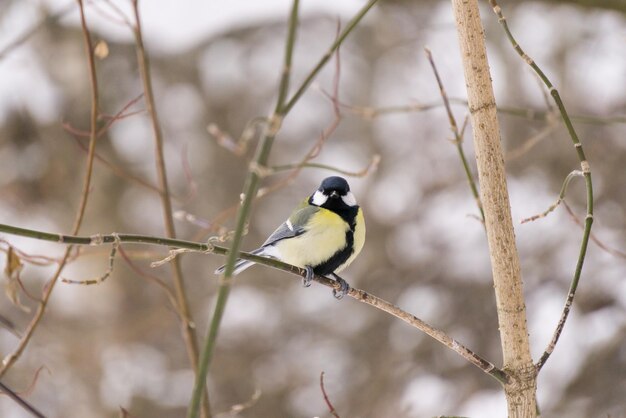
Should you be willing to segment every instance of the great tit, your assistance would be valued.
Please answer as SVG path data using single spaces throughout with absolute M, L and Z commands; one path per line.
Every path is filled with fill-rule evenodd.
M 337 176 L 325 178 L 318 189 L 295 209 L 287 220 L 273 232 L 261 247 L 251 252 L 253 254 L 267 256 L 306 269 L 306 277 L 302 280 L 305 287 L 309 286 L 314 275 L 331 275 L 341 286 L 339 291 L 333 290 L 333 295 L 340 300 L 349 290 L 349 285 L 337 274 L 350 264 L 360 252 L 364 243 L 366 230 L 363 214 L 346 180 Z M 240 259 L 235 262 L 233 276 L 252 266 L 254 262 Z M 221 275 L 225 269 L 225 265 L 214 272 Z

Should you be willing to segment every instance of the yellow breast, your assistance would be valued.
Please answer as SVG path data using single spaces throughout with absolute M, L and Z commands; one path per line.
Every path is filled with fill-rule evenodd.
M 338 215 L 324 208 L 320 209 L 309 221 L 305 233 L 297 237 L 280 241 L 276 245 L 281 260 L 299 267 L 320 265 L 329 259 L 338 251 L 346 247 L 346 233 L 349 229 L 349 225 Z M 361 251 L 365 238 L 365 226 L 362 212 L 359 208 L 354 234 L 353 255 L 334 271 L 339 272 L 349 265 Z
M 281 259 L 286 262 L 300 267 L 311 266 L 315 266 L 321 264 L 327 260 L 339 250 L 345 247 L 346 243 L 346 233 L 350 226 L 338 215 L 333 212 L 323 208 L 319 208 L 321 209 L 311 217 L 306 227 L 306 232 L 297 237 L 280 241 L 276 245 L 276 249 L 279 251 Z

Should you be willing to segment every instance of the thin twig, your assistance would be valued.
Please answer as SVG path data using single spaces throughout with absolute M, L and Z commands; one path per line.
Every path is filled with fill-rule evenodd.
M 1 315 L 0 316 L 0 326 L 7 330 L 16 337 L 21 339 L 22 335 L 18 330 L 13 322 L 7 318 Z
M 383 116 L 404 113 L 423 112 L 434 109 L 440 108 L 444 104 L 439 102 L 435 103 L 422 104 L 418 103 L 403 105 L 382 106 L 380 107 L 354 105 L 341 102 L 339 102 L 339 106 L 347 112 L 367 120 L 371 120 Z M 324 97 L 332 100 L 332 96 L 321 88 L 320 91 Z M 455 102 L 457 99 L 449 99 L 455 104 L 464 104 Z M 467 101 L 463 102 L 467 107 Z
M 463 136 L 461 132 L 465 131 L 466 121 L 464 123 L 461 131 L 459 130 L 446 92 L 436 66 L 431 51 L 427 48 L 424 49 L 429 62 L 433 70 L 448 117 L 449 123 L 455 139 L 453 141 L 456 147 L 463 166 L 464 170 L 470 189 L 480 213 L 483 226 L 485 223 L 485 217 L 477 186 L 463 149 Z
M 151 122 L 155 144 L 155 160 L 158 180 L 166 234 L 170 239 L 176 236 L 171 202 L 164 157 L 162 132 L 158 116 L 153 92 L 149 61 L 144 45 L 138 0 L 132 0 L 135 23 L 134 31 L 138 64 L 143 84 L 144 95 L 147 109 Z M 183 337 L 191 365 L 195 373 L 198 374 L 198 345 L 184 285 L 184 281 L 180 259 L 173 259 L 172 264 L 174 287 L 177 300 L 177 307 L 180 311 L 180 315 L 183 319 L 181 323 Z M 210 418 L 210 404 L 207 391 L 203 391 L 202 413 L 203 417 Z
M 320 388 L 323 395 L 324 400 L 328 408 L 330 413 L 336 418 L 340 418 L 340 417 L 336 411 L 334 406 L 329 399 L 324 386 L 324 374 L 326 374 L 322 371 L 320 375 Z
M 341 117 L 338 94 L 339 94 L 339 85 L 341 64 L 340 55 L 340 48 L 335 49 L 336 61 L 336 69 L 333 81 L 333 92 L 332 99 L 334 117 L 329 126 L 323 130 L 315 143 L 298 163 L 285 165 L 278 168 L 283 168 L 290 167 L 291 171 L 285 178 L 269 187 L 260 188 L 257 194 L 257 198 L 263 197 L 283 188 L 293 183 L 304 167 L 315 167 L 339 172 L 342 171 L 331 166 L 309 162 L 318 156 L 328 138 L 335 132 L 341 121 Z M 276 167 L 265 168 L 265 175 L 270 175 L 277 172 Z M 336 39 L 340 37 L 340 25 L 338 21 Z M 374 161 L 376 167 L 378 163 L 377 156 L 374 156 Z
M 33 416 L 40 418 L 45 418 L 45 416 L 26 401 L 16 393 L 9 388 L 4 383 L 0 382 L 0 390 L 6 394 L 10 397 L 24 409 L 30 413 Z
M 120 418 L 133 418 L 133 415 L 126 409 L 120 406 Z
M 65 278 L 61 278 L 61 282 L 69 284 L 86 285 L 95 285 L 103 283 L 113 272 L 114 266 L 115 257 L 119 247 L 119 240 L 113 243 L 109 256 L 108 267 L 105 273 L 94 279 L 78 280 L 69 279 Z
M 15 274 L 15 279 L 19 285 L 23 293 L 31 300 L 36 302 L 41 303 L 41 299 L 31 294 L 26 288 L 23 283 L 21 279 L 20 274 Z M 28 309 L 27 312 L 30 312 L 30 309 Z
M 505 153 L 505 161 L 509 162 L 521 157 L 531 150 L 534 146 L 554 132 L 558 127 L 554 121 L 550 120 L 547 125 L 537 133 L 533 135 L 522 143 L 520 146 Z
M 363 177 L 376 170 L 380 162 L 381 158 L 379 154 L 374 154 L 367 165 L 362 169 L 358 171 L 349 171 L 336 167 L 320 163 L 311 163 L 313 162 L 289 164 L 273 166 L 272 169 L 275 172 L 290 170 L 298 168 L 312 168 L 328 170 L 347 176 L 354 177 Z
M 187 143 L 184 143 L 181 152 L 181 159 L 183 172 L 189 189 L 185 196 L 181 200 L 187 204 L 191 202 L 197 197 L 198 193 L 198 188 L 197 183 L 195 179 L 189 162 L 188 153 L 188 148 Z M 173 213 L 173 218 L 177 217 L 175 213 Z
M 261 167 L 255 163 L 250 164 L 259 176 L 268 176 L 283 171 L 292 170 L 287 176 L 278 182 L 268 187 L 260 188 L 254 198 L 256 201 L 293 183 L 303 168 L 318 168 L 333 171 L 348 176 L 362 177 L 377 169 L 381 155 L 375 154 L 364 169 L 356 172 L 343 170 L 339 168 L 324 164 L 309 162 L 318 155 L 327 139 L 337 128 L 341 119 L 340 108 L 338 93 L 340 69 L 339 48 L 335 51 L 337 56 L 336 69 L 333 84 L 334 93 L 330 98 L 333 104 L 334 118 L 329 127 L 325 128 L 316 142 L 300 161 L 300 162 L 269 167 Z M 189 220 L 204 228 L 196 233 L 196 239 L 222 227 L 225 220 L 234 215 L 239 207 L 239 202 L 221 211 L 210 221 L 199 220 L 193 214 Z M 250 140 L 244 138 L 245 133 L 254 126 L 249 122 L 240 139 L 235 142 L 228 136 L 221 140 L 231 144 L 226 148 L 238 147 L 240 143 Z M 214 126 L 213 135 L 226 135 Z M 267 119 L 254 118 L 255 125 L 262 121 L 266 123 Z M 338 23 L 337 40 L 340 36 Z
M 112 124 L 119 120 L 123 119 L 127 117 L 136 115 L 144 111 L 144 110 L 135 111 L 131 112 L 127 112 L 129 108 L 138 102 L 143 97 L 143 93 L 141 93 L 132 99 L 121 108 L 116 114 L 112 115 L 108 115 L 102 114 L 98 116 L 107 120 L 106 124 L 98 130 L 97 135 L 98 138 L 108 131 Z M 78 136 L 82 136 L 89 137 L 90 132 L 83 132 L 73 127 L 68 123 L 63 123 L 62 125 L 65 129 L 74 134 Z
M 134 182 L 147 189 L 160 194 L 161 190 L 156 186 L 145 180 L 128 172 L 124 169 L 112 163 L 96 152 L 95 159 L 101 163 L 112 171 L 117 176 Z M 145 110 L 127 112 L 127 110 L 142 98 L 145 94 L 141 93 L 130 101 L 114 115 L 101 115 L 99 117 L 107 120 L 106 124 L 98 131 L 98 138 L 108 131 L 114 122 L 141 113 L 145 112 Z M 188 168 L 188 164 L 185 153 L 183 153 L 183 167 L 185 171 L 185 175 L 190 185 L 190 191 L 187 196 L 180 198 L 171 195 L 171 198 L 175 200 L 189 201 L 195 194 L 197 188 L 194 181 L 190 177 Z M 69 123 L 63 123 L 63 128 L 75 136 L 78 146 L 87 152 L 87 149 L 83 145 L 79 138 L 89 134 L 72 127 Z
M 232 417 L 236 416 L 240 414 L 244 411 L 252 407 L 257 403 L 263 393 L 257 388 L 250 398 L 250 399 L 243 403 L 236 404 L 231 406 L 228 411 L 218 413 L 216 417 L 228 416 Z
M 346 176 L 357 177 L 363 177 L 375 171 L 380 163 L 381 158 L 379 154 L 374 154 L 367 166 L 358 171 L 350 171 L 321 163 L 303 162 L 307 160 L 306 155 L 304 159 L 297 163 L 288 164 L 273 166 L 270 169 L 272 174 L 283 171 L 294 170 L 287 177 L 271 186 L 259 189 L 255 201 L 267 196 L 289 185 L 294 181 L 297 174 L 304 168 L 313 168 L 333 171 Z M 202 228 L 196 235 L 195 240 L 213 231 L 219 231 L 225 221 L 236 213 L 240 203 L 237 203 L 226 208 L 216 215 L 210 220 L 202 219 L 192 214 L 182 211 L 177 211 L 174 216 L 179 219 L 184 220 Z
M 320 153 L 326 141 L 335 131 L 341 122 L 342 116 L 340 110 L 339 90 L 341 69 L 340 49 L 338 46 L 335 51 L 335 73 L 333 79 L 333 93 L 331 97 L 334 117 L 329 126 L 324 129 L 316 141 L 299 163 L 271 167 L 270 173 L 274 173 L 278 171 L 289 169 L 293 171 L 281 182 L 275 185 L 265 193 L 273 191 L 292 183 L 300 173 L 302 169 L 306 167 L 326 169 L 347 175 L 353 174 L 351 172 L 339 169 L 328 165 L 317 163 L 311 163 Z M 371 163 L 363 170 L 364 175 L 368 172 L 370 167 L 376 167 L 380 159 L 380 155 L 375 155 L 372 159 Z M 340 22 L 337 22 L 336 41 L 341 35 L 341 29 Z
M 39 377 L 42 371 L 46 370 L 50 375 L 51 373 L 50 369 L 47 366 L 43 365 L 36 370 L 34 375 L 29 385 L 24 390 L 17 392 L 20 396 L 24 396 L 24 397 L 28 396 L 32 393 L 35 388 L 38 381 L 39 381 Z
M 442 107 L 444 103 L 438 102 L 420 103 L 385 106 L 378 107 L 340 103 L 340 106 L 348 112 L 367 120 L 370 120 L 378 117 L 403 113 L 424 112 Z M 550 121 L 555 111 L 550 111 L 508 106 L 498 106 L 496 110 L 500 113 L 523 118 L 535 121 Z M 619 124 L 626 124 L 626 116 L 612 116 L 588 115 L 570 115 L 570 119 L 575 122 L 596 125 Z M 450 104 L 452 105 L 469 106 L 467 100 L 459 98 L 449 98 Z M 330 98 L 330 94 L 320 89 L 323 96 Z
M 560 95 L 549 79 L 533 59 L 526 54 L 513 36 L 501 9 L 496 0 L 489 0 L 491 6 L 515 51 L 537 74 L 548 89 L 558 109 L 570 136 L 579 160 L 585 181 L 586 191 L 586 213 L 585 224 L 578 258 L 575 269 L 561 317 L 556 327 L 553 338 L 536 364 L 537 373 L 541 369 L 552 353 L 567 319 L 578 285 L 581 275 L 587 250 L 593 219 L 593 190 L 590 165 L 584 153 L 582 144 L 579 139 Z
M 147 273 L 134 264 L 128 254 L 123 250 L 122 246 L 119 247 L 119 252 L 122 257 L 126 262 L 131 269 L 139 276 L 149 281 L 153 282 L 163 289 L 176 313 L 178 315 L 180 315 L 180 311 L 177 306 L 177 302 L 173 292 L 166 283 L 156 276 Z M 179 319 L 183 319 L 179 316 Z
M 250 140 L 254 137 L 257 127 L 267 122 L 267 118 L 263 117 L 256 117 L 247 122 L 247 123 L 238 139 L 234 140 L 232 136 L 221 130 L 217 124 L 212 123 L 207 126 L 207 131 L 216 141 L 219 145 L 231 152 L 237 156 L 241 156 L 245 154 Z
M 74 5 L 73 1 L 70 1 L 57 11 L 46 16 L 4 47 L 0 52 L 0 60 L 4 59 L 10 52 L 27 41 L 46 24 L 55 22 L 71 11 L 73 9 Z
M 612 255 L 621 258 L 626 259 L 626 252 L 610 247 L 602 242 L 592 231 L 589 237 L 599 248 Z M 564 199 L 562 203 L 565 208 L 570 216 L 577 225 L 583 229 L 584 229 L 584 222 L 579 219 Z
M 125 169 L 112 163 L 102 156 L 96 152 L 95 159 L 111 171 L 115 175 L 121 178 L 127 179 L 129 181 L 147 189 L 157 193 L 161 193 L 160 189 L 146 180 L 143 179 L 126 171 Z M 76 142 L 80 149 L 87 151 L 87 149 L 80 140 L 79 138 L 76 138 Z
M 83 36 L 87 57 L 91 90 L 91 110 L 90 123 L 91 133 L 81 196 L 72 231 L 73 236 L 78 233 L 84 216 L 90 191 L 97 135 L 97 122 L 99 106 L 99 98 L 94 55 L 90 34 L 86 22 L 83 4 L 83 0 L 76 0 L 79 6 Z M 28 344 L 34 332 L 41 320 L 46 309 L 49 299 L 61 273 L 72 253 L 72 246 L 68 246 L 53 276 L 44 287 L 40 303 L 16 349 L 4 358 L 0 370 L 0 378 L 19 358 Z
M 564 181 L 561 190 L 557 199 L 548 209 L 541 213 L 522 220 L 520 223 L 524 224 L 525 223 L 534 221 L 538 219 L 546 217 L 548 215 L 558 207 L 564 200 L 569 184 L 574 177 L 582 177 L 583 173 L 579 170 L 575 170 L 570 172 Z
M 340 67 L 339 47 L 335 50 L 336 58 L 336 69 L 333 81 L 333 94 L 331 98 L 333 105 L 333 109 L 334 117 L 330 125 L 323 130 L 317 140 L 303 157 L 300 162 L 286 165 L 270 167 L 263 167 L 262 170 L 256 165 L 258 176 L 267 176 L 283 170 L 292 170 L 289 174 L 277 183 L 267 187 L 259 188 L 255 200 L 257 200 L 292 184 L 301 172 L 303 168 L 310 167 L 325 169 L 338 172 L 347 175 L 352 175 L 352 172 L 342 170 L 328 165 L 309 162 L 319 155 L 326 141 L 334 132 L 339 125 L 341 117 L 338 95 L 340 74 Z M 364 175 L 377 167 L 380 159 L 380 155 L 374 155 L 371 162 L 363 171 L 355 173 Z M 339 22 L 338 21 L 336 39 L 341 35 Z M 225 217 L 229 212 L 223 212 Z M 218 215 L 217 219 L 221 219 Z
M 93 2 L 94 9 L 110 21 L 114 23 L 128 28 L 133 30 L 133 26 L 129 17 L 114 3 L 110 0 L 104 0 L 104 4 L 106 4 L 116 16 L 114 16 L 108 11 L 100 7 L 100 2 Z
M 0 244 L 3 244 L 7 246 L 7 249 L 0 247 L 0 251 L 5 252 L 12 250 L 19 256 L 22 261 L 35 265 L 40 266 L 48 266 L 53 264 L 57 264 L 62 260 L 59 258 L 52 257 L 41 255 L 36 255 L 30 254 L 16 247 L 12 244 L 5 240 L 0 238 Z
M 376 4 L 377 0 L 371 0 L 347 23 L 346 27 L 313 69 L 293 95 L 285 105 L 284 108 L 284 113 L 287 114 L 297 102 L 307 89 L 322 68 L 323 68 L 346 38 L 354 29 L 371 8 Z
M 63 244 L 87 245 L 96 246 L 114 242 L 118 239 L 121 244 L 129 243 L 159 245 L 174 248 L 182 248 L 205 254 L 211 253 L 224 256 L 229 255 L 231 250 L 225 247 L 205 242 L 203 243 L 169 238 L 132 234 L 119 233 L 106 235 L 80 236 L 72 236 L 22 228 L 4 224 L 0 224 L 0 232 Z M 430 325 L 415 316 L 384 300 L 359 289 L 351 288 L 348 293 L 352 298 L 381 310 L 395 317 L 420 330 L 457 353 L 480 369 L 500 382 L 504 383 L 508 381 L 508 374 L 449 336 L 445 332 Z M 277 260 L 244 252 L 238 252 L 238 258 L 247 260 L 283 271 L 299 277 L 306 277 L 306 270 Z M 315 276 L 313 280 L 327 287 L 339 290 L 340 284 L 335 280 L 322 276 Z

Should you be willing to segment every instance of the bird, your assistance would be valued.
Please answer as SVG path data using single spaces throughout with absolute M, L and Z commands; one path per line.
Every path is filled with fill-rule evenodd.
M 303 285 L 309 288 L 314 275 L 331 276 L 340 284 L 339 290 L 333 289 L 333 295 L 339 300 L 351 289 L 346 281 L 336 274 L 351 264 L 363 248 L 366 233 L 365 222 L 362 209 L 357 203 L 348 183 L 343 177 L 333 176 L 324 179 L 317 190 L 299 204 L 291 214 L 267 239 L 262 246 L 252 251 L 252 254 L 273 258 L 306 270 L 306 275 L 303 279 Z M 254 264 L 253 261 L 237 259 L 234 266 L 233 275 L 237 275 Z M 215 274 L 224 274 L 225 265 L 215 270 Z

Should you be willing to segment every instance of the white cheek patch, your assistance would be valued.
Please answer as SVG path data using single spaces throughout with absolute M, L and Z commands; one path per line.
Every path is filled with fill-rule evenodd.
M 320 191 L 319 190 L 314 193 L 312 200 L 312 204 L 313 204 L 317 206 L 322 206 L 328 200 L 328 196 L 325 195 Z
M 342 196 L 342 199 L 345 204 L 349 206 L 354 206 L 357 204 L 356 199 L 353 194 L 352 192 L 348 192 L 345 196 Z

